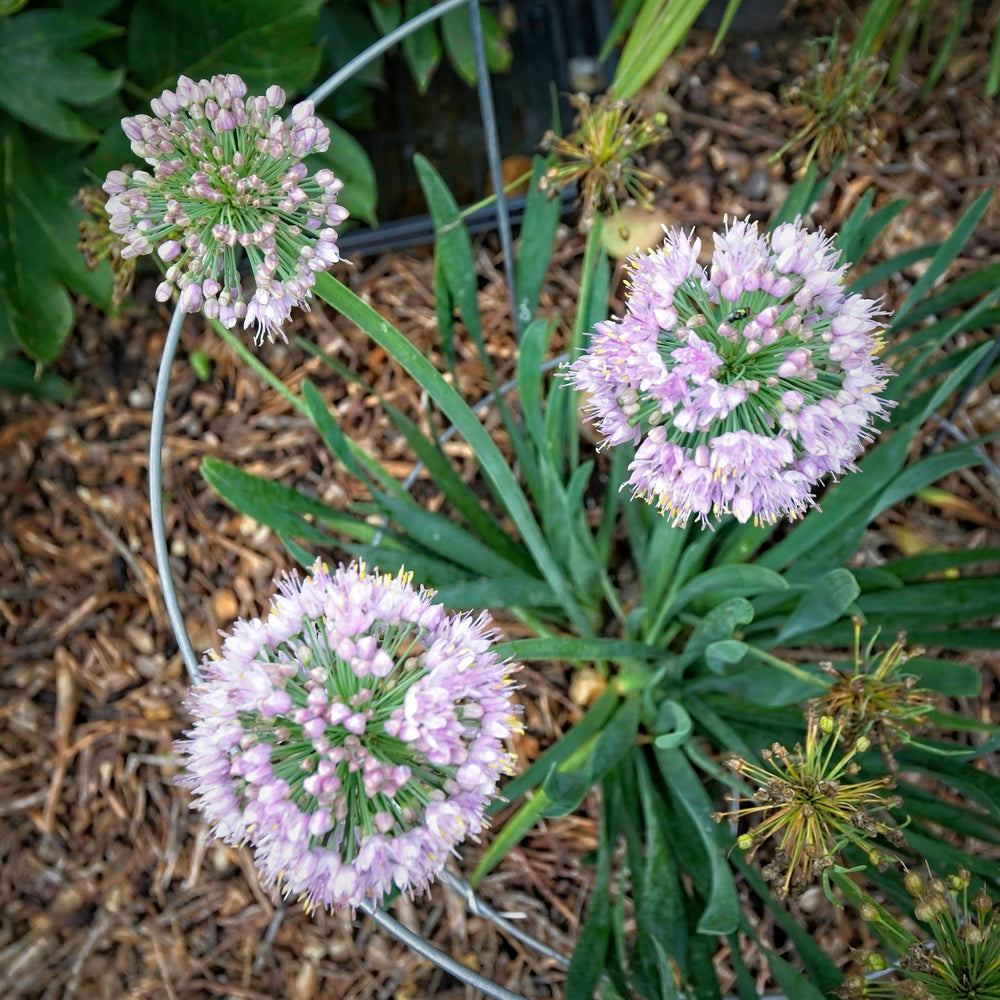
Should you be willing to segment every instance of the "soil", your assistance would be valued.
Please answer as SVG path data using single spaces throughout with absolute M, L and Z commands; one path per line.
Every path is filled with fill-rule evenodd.
M 163 609 L 152 550 L 146 480 L 152 387 L 170 313 L 152 300 L 153 278 L 140 276 L 132 301 L 114 318 L 79 303 L 76 332 L 58 367 L 80 390 L 68 404 L 0 398 L 0 707 L 0 985 L 11 998 L 271 998 L 468 997 L 466 988 L 378 930 L 362 915 L 313 913 L 261 890 L 246 851 L 207 840 L 205 825 L 175 781 L 171 746 L 185 728 L 185 671 Z M 207 650 L 237 617 L 261 614 L 275 575 L 292 563 L 271 531 L 223 505 L 198 475 L 199 462 L 209 454 L 342 505 L 364 493 L 329 456 L 306 421 L 195 318 L 188 318 L 172 379 L 165 440 L 166 518 L 174 576 L 194 647 Z M 797 127 L 778 94 L 803 68 L 802 32 L 792 25 L 775 40 L 731 35 L 719 56 L 709 56 L 711 34 L 696 32 L 644 96 L 669 116 L 671 136 L 650 166 L 663 177 L 655 219 L 696 228 L 705 239 L 725 215 L 766 217 L 781 203 L 803 155 L 800 150 L 768 163 Z M 977 12 L 929 102 L 917 96 L 933 47 L 906 62 L 895 95 L 872 112 L 810 219 L 834 231 L 869 190 L 880 205 L 903 196 L 911 202 L 872 250 L 871 260 L 946 237 L 977 194 L 1000 181 L 996 102 L 984 96 L 989 31 L 998 14 L 997 4 Z M 588 800 L 577 814 L 541 823 L 481 886 L 481 898 L 565 955 L 573 949 L 592 875 L 584 859 L 596 847 L 595 804 Z M 376 397 L 334 375 L 294 340 L 301 335 L 365 377 L 391 402 L 416 416 L 426 412 L 418 393 L 386 355 L 318 303 L 290 330 L 293 342 L 262 347 L 260 357 L 294 390 L 309 377 L 335 405 L 344 427 L 404 477 L 414 459 L 387 426 Z M 437 885 L 427 897 L 394 903 L 395 917 L 464 963 L 530 999 L 562 995 L 564 970 L 466 909 L 459 895 Z M 867 536 L 866 559 L 941 547 L 997 545 L 1000 509 L 995 465 L 952 474 L 937 494 L 893 508 Z M 438 361 L 430 249 L 359 259 L 339 275 Z M 523 671 L 526 734 L 515 747 L 525 765 L 576 721 L 594 692 L 564 664 Z M 489 236 L 476 242 L 485 330 L 502 372 L 511 369 L 516 352 L 497 248 Z M 583 239 L 566 225 L 542 296 L 543 309 L 556 318 L 572 314 Z M 993 204 L 948 276 L 954 278 L 1000 259 L 1000 203 Z M 985 384 L 965 399 L 950 424 L 972 439 L 1000 427 L 998 399 Z M 458 387 L 471 400 L 488 392 L 473 350 L 459 341 Z M 846 963 L 848 930 L 828 913 L 816 930 L 819 940 Z M 813 34 L 831 28 L 835 8 L 823 3 L 796 13 Z M 919 275 L 917 267 L 894 276 L 882 290 L 890 309 Z M 476 473 L 472 454 L 457 440 L 449 446 L 470 479 Z M 187 358 L 197 350 L 210 357 L 212 374 L 202 382 Z M 989 690 L 997 690 L 1000 663 L 980 655 Z M 453 868 L 470 872 L 482 848 L 470 844 Z M 717 958 L 723 990 L 732 986 L 724 951 Z M 985 702 L 961 706 L 985 719 L 996 709 Z M 940 428 L 930 426 L 918 447 L 929 448 Z M 770 988 L 765 965 L 758 963 L 760 988 Z

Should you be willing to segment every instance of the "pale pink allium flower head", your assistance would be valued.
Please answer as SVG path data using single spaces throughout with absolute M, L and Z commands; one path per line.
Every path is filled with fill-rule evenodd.
M 336 200 L 343 185 L 327 168 L 310 177 L 302 157 L 328 149 L 331 135 L 308 100 L 295 105 L 286 119 L 277 114 L 286 97 L 280 86 L 269 87 L 263 96 L 246 96 L 246 83 L 234 73 L 196 82 L 182 75 L 174 91 L 168 90 L 151 102 L 152 115 L 138 115 L 121 120 L 134 152 L 153 168 L 152 172 L 111 170 L 104 184 L 111 230 L 122 237 L 122 258 L 156 253 L 166 266 L 165 280 L 157 287 L 156 298 L 165 303 L 177 291 L 182 311 L 201 312 L 231 328 L 241 319 L 245 328 L 256 325 L 256 342 L 280 336 L 294 306 L 307 308 L 316 274 L 339 260 L 336 228 L 349 214 Z M 238 265 L 245 253 L 252 275 L 252 291 L 245 296 Z
M 700 240 L 671 229 L 662 246 L 630 258 L 631 284 L 624 317 L 598 324 L 586 350 L 568 369 L 572 384 L 589 395 L 585 405 L 606 445 L 631 442 L 639 447 L 629 468 L 632 493 L 654 504 L 676 524 L 685 525 L 692 515 L 708 526 L 711 518 L 731 512 L 738 520 L 772 523 L 782 517 L 797 518 L 816 502 L 812 490 L 823 477 L 855 469 L 854 460 L 874 435 L 873 418 L 886 416 L 889 404 L 877 396 L 891 372 L 877 360 L 881 330 L 879 302 L 843 292 L 839 254 L 823 231 L 808 233 L 797 219 L 764 236 L 750 222 L 734 222 L 716 237 L 710 269 L 699 266 Z
M 249 843 L 264 883 L 303 897 L 308 906 L 357 907 L 366 900 L 377 903 L 394 885 L 401 890 L 421 890 L 441 871 L 457 844 L 486 826 L 484 810 L 513 764 L 503 740 L 520 731 L 519 709 L 512 701 L 514 663 L 500 661 L 490 646 L 496 637 L 488 615 L 448 615 L 426 589 L 414 590 L 408 573 L 392 576 L 369 572 L 363 563 L 339 566 L 332 574 L 318 561 L 305 581 L 294 575 L 283 578 L 266 620 L 238 621 L 216 658 L 206 660 L 206 682 L 192 690 L 187 704 L 195 724 L 175 746 L 187 771 L 179 782 L 190 788 L 216 835 L 233 844 Z

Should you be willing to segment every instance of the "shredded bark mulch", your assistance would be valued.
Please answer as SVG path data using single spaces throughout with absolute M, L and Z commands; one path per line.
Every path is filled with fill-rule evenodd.
M 0 742 L 0 985 L 4 996 L 23 998 L 261 998 L 468 997 L 468 990 L 359 916 L 315 913 L 261 890 L 247 852 L 207 840 L 205 825 L 176 786 L 171 746 L 187 725 L 182 701 L 188 681 L 163 609 L 153 555 L 146 490 L 152 386 L 170 314 L 154 302 L 148 278 L 119 317 L 104 317 L 83 304 L 61 369 L 80 389 L 64 406 L 27 399 L 0 399 Z M 188 320 L 171 385 L 164 458 L 171 565 L 194 648 L 207 650 L 235 619 L 262 613 L 275 575 L 292 563 L 271 531 L 223 505 L 199 477 L 198 463 L 209 454 L 307 491 L 338 507 L 365 494 L 324 450 L 308 422 L 194 318 Z M 651 167 L 664 177 L 656 219 L 696 228 L 705 242 L 724 214 L 765 218 L 782 202 L 801 153 L 767 164 L 796 126 L 776 94 L 801 68 L 797 34 L 772 42 L 731 37 L 721 57 L 709 58 L 710 35 L 697 34 L 646 95 L 669 114 L 671 135 Z M 871 117 L 865 149 L 853 151 L 813 216 L 834 231 L 869 189 L 878 205 L 903 196 L 912 200 L 872 251 L 872 260 L 948 235 L 973 198 L 1000 179 L 995 103 L 982 96 L 990 12 L 983 11 L 929 104 L 916 103 L 912 79 Z M 596 845 L 596 803 L 589 799 L 575 815 L 542 822 L 481 886 L 481 897 L 549 945 L 569 955 L 586 908 L 590 871 L 584 861 Z M 561 995 L 564 970 L 466 910 L 460 896 L 438 885 L 428 897 L 395 902 L 395 917 L 471 967 L 529 998 Z M 978 468 L 949 476 L 938 494 L 891 511 L 865 541 L 870 558 L 936 545 L 950 548 L 997 544 L 1000 503 L 991 470 Z M 430 250 L 360 259 L 340 276 L 438 361 Z M 315 381 L 347 430 L 404 477 L 414 460 L 383 417 L 377 397 L 335 375 L 294 341 L 261 349 L 262 359 L 295 391 L 306 377 Z M 526 734 L 515 747 L 525 765 L 572 725 L 601 687 L 594 678 L 555 664 L 522 671 Z M 426 420 L 425 400 L 377 346 L 319 304 L 292 329 L 359 373 L 395 406 Z M 512 372 L 516 352 L 497 249 L 489 237 L 477 242 L 484 329 L 503 378 Z M 564 226 L 541 304 L 564 332 L 577 292 L 583 238 Z M 795 904 L 831 954 L 846 961 L 855 925 L 808 895 Z M 949 276 L 956 277 L 1000 258 L 1000 205 L 994 203 Z M 952 420 L 970 438 L 1000 428 L 1000 407 L 989 386 L 979 387 Z M 473 349 L 459 337 L 458 387 L 472 400 L 489 391 Z M 918 266 L 894 277 L 884 291 L 890 308 L 920 274 Z M 212 360 L 211 378 L 200 382 L 187 356 L 200 349 Z M 466 445 L 457 439 L 448 445 L 471 480 L 476 464 Z M 470 872 L 481 849 L 470 844 L 455 870 Z M 978 659 L 996 691 L 1000 665 L 981 655 Z M 724 990 L 733 985 L 723 948 L 716 957 Z M 828 23 L 830 9 L 809 11 L 811 31 Z M 985 700 L 962 708 L 988 720 L 992 708 Z M 758 931 L 774 944 L 773 922 L 763 913 Z M 773 988 L 760 960 L 760 989 Z M 926 64 L 905 67 L 917 81 Z

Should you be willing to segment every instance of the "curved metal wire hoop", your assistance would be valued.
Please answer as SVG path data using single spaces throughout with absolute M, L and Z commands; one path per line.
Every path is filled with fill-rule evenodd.
M 308 97 L 318 103 L 352 77 L 355 73 L 405 37 L 462 5 L 468 8 L 474 49 L 482 123 L 492 183 L 496 196 L 497 227 L 499 231 L 515 332 L 520 330 L 514 281 L 511 231 L 507 204 L 504 196 L 499 145 L 482 30 L 478 14 L 479 0 L 444 0 L 398 27 L 336 72 Z M 158 573 L 168 617 L 186 667 L 194 684 L 202 684 L 204 678 L 180 609 L 170 564 L 163 512 L 162 463 L 164 423 L 171 370 L 185 316 L 178 306 L 172 315 L 160 361 L 151 416 L 149 479 L 151 524 Z M 375 905 L 366 902 L 360 908 L 385 930 L 459 980 L 497 1000 L 524 1000 L 521 996 L 477 974 L 416 935 Z M 491 920 L 499 927 L 562 965 L 569 964 L 565 957 L 525 933 L 476 898 L 470 886 L 457 877 L 446 873 L 441 880 L 460 894 L 472 912 Z

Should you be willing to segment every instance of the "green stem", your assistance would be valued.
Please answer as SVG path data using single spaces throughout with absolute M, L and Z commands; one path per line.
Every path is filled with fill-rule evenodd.
M 748 651 L 763 661 L 781 670 L 791 676 L 799 680 L 808 682 L 820 688 L 825 688 L 829 686 L 829 682 L 813 675 L 751 644 L 747 644 Z
M 496 198 L 496 194 L 492 194 L 461 210 L 459 214 L 463 218 L 467 218 L 482 208 L 495 202 Z M 505 194 L 508 194 L 519 186 L 530 180 L 533 172 L 534 171 L 530 169 L 517 177 L 505 184 L 503 190 Z
M 589 321 L 588 310 L 598 263 L 598 255 L 602 253 L 601 238 L 603 219 L 599 214 L 594 214 L 592 227 L 587 234 L 579 293 L 571 338 L 568 348 L 570 361 L 574 360 L 582 349 L 584 328 Z M 563 394 L 563 402 L 567 408 L 565 426 L 569 428 L 570 469 L 575 470 L 579 465 L 579 439 L 577 414 L 579 394 L 577 390 L 570 388 Z

